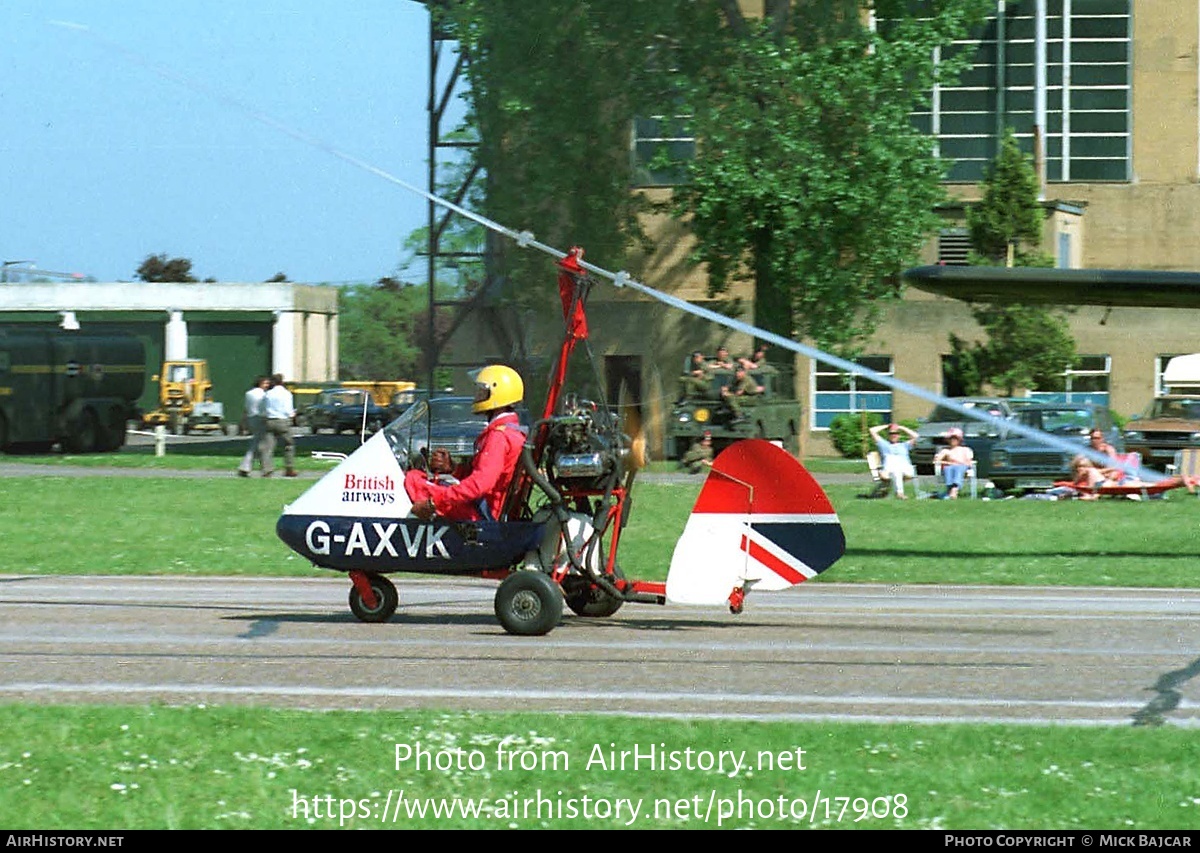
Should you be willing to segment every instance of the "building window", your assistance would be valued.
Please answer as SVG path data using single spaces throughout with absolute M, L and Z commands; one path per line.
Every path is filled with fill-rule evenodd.
M 1029 398 L 1037 402 L 1060 403 L 1080 403 L 1087 402 L 1103 405 L 1108 405 L 1111 369 L 1111 358 L 1107 355 L 1084 355 L 1079 357 L 1078 367 L 1065 370 L 1061 375 L 1063 379 L 1063 390 L 1051 392 L 1033 391 L 1028 394 Z
M 690 116 L 680 115 L 657 115 L 634 119 L 632 130 L 633 181 L 635 186 L 672 186 L 684 184 L 687 180 L 687 163 L 695 157 L 695 139 L 689 128 Z
M 821 362 L 813 362 L 811 378 L 810 398 L 813 402 L 812 431 L 826 431 L 835 416 L 842 414 L 854 414 L 865 412 L 879 414 L 885 422 L 890 422 L 892 417 L 892 390 L 858 373 L 848 373 Z M 882 375 L 893 376 L 893 359 L 889 356 L 864 356 L 854 360 L 858 364 Z
M 1045 0 L 1045 165 L 1047 181 L 1127 181 L 1130 177 L 1131 121 L 1131 0 Z M 913 114 L 916 125 L 936 138 L 939 156 L 948 162 L 947 181 L 976 183 L 983 180 L 986 166 L 994 157 L 1006 127 L 1012 127 L 1026 152 L 1033 151 L 1038 58 L 1036 52 L 1037 3 L 1033 0 L 998 0 L 997 10 L 973 36 L 939 51 L 936 61 L 967 55 L 971 64 L 953 84 L 935 87 L 928 107 Z M 879 19 L 879 29 L 886 33 L 887 19 Z

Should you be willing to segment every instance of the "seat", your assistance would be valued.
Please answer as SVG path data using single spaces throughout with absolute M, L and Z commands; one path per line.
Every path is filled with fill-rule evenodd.
M 1186 448 L 1176 452 L 1173 463 L 1166 465 L 1166 472 L 1170 475 L 1181 477 L 1188 480 L 1200 479 L 1200 448 Z M 1200 496 L 1200 490 L 1196 493 Z
M 968 489 L 971 499 L 977 498 L 977 462 L 973 459 L 968 467 L 965 477 L 964 482 Z M 945 483 L 942 473 L 943 463 L 935 461 L 934 466 L 934 472 L 936 481 L 939 486 L 945 487 Z
M 884 475 L 881 454 L 877 451 L 870 451 L 865 455 L 874 489 L 868 496 L 874 498 L 887 496 L 892 488 L 892 482 Z M 921 489 L 919 478 L 914 476 L 912 480 L 915 498 L 927 497 Z
M 888 493 L 889 483 L 883 476 L 881 455 L 876 451 L 869 451 L 866 456 L 869 471 L 873 485 L 873 489 L 869 496 L 873 498 L 883 497 Z

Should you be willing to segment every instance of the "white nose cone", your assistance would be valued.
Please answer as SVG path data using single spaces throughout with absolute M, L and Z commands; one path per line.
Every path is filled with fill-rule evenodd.
M 402 518 L 409 515 L 412 504 L 404 489 L 404 473 L 394 455 L 385 434 L 379 431 L 284 510 L 284 515 L 327 516 L 370 516 L 374 518 Z

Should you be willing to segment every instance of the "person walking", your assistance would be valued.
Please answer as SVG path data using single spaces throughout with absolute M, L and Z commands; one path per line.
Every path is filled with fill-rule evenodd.
M 274 473 L 274 449 L 277 441 L 283 441 L 285 477 L 298 477 L 295 467 L 295 441 L 292 431 L 295 415 L 293 394 L 286 388 L 282 374 L 274 374 L 271 379 L 272 385 L 265 395 L 265 430 L 263 440 L 263 477 L 271 477 Z
M 253 386 L 246 392 L 244 400 L 244 416 L 251 439 L 237 471 L 238 477 L 249 477 L 253 468 L 254 457 L 259 454 L 262 470 L 267 471 L 267 465 L 263 442 L 266 426 L 266 394 L 272 383 L 271 377 L 264 375 L 257 378 Z

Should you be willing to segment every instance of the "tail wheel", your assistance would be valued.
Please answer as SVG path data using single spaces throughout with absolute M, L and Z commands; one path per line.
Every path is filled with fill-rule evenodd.
M 501 584 L 496 594 L 494 604 L 496 617 L 507 632 L 514 635 L 536 636 L 548 634 L 561 620 L 563 609 L 563 594 L 559 587 L 546 575 L 538 571 L 518 571 L 508 576 Z
M 601 618 L 614 615 L 623 605 L 624 599 L 612 595 L 598 586 L 592 584 L 582 575 L 570 575 L 563 579 L 563 589 L 567 606 L 576 614 L 580 616 Z M 623 580 L 624 576 L 619 567 L 615 565 L 613 579 Z
M 393 616 L 398 606 L 398 592 L 390 580 L 380 575 L 369 575 L 370 586 L 376 601 L 375 607 L 368 607 L 364 601 L 356 586 L 352 586 L 349 593 L 349 606 L 352 613 L 361 621 L 371 623 L 385 622 Z

